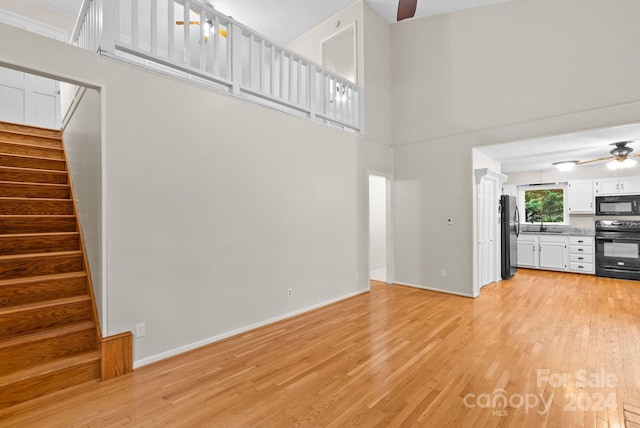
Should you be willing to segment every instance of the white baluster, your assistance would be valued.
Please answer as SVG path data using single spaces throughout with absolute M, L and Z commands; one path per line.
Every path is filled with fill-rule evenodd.
M 242 49 L 243 37 L 243 30 L 239 26 L 230 24 L 230 27 L 226 37 L 231 37 L 232 56 L 232 60 L 228 65 L 230 69 L 232 67 L 232 91 L 235 95 L 240 93 L 240 87 L 242 83 L 242 67 L 243 53 Z M 251 45 L 251 39 L 249 41 Z M 227 45 L 229 48 L 229 43 Z
M 289 54 L 289 69 L 288 82 L 289 80 L 288 100 L 291 104 L 293 101 L 294 78 L 294 64 L 293 55 Z
M 213 71 L 214 75 L 219 76 L 219 65 L 220 37 L 220 26 L 219 17 L 216 15 L 213 20 L 213 33 L 209 36 L 213 38 Z
M 208 27 L 206 12 L 204 9 L 201 9 L 200 14 L 199 24 L 200 34 L 200 70 L 205 71 L 206 67 L 205 51 Z
M 138 15 L 139 13 L 138 0 L 132 0 L 132 46 L 134 49 L 138 49 L 138 41 L 139 37 L 138 32 Z
M 275 63 L 276 59 L 275 48 L 274 44 L 271 45 L 270 66 L 270 76 L 271 80 L 270 87 L 270 95 L 274 97 L 276 97 L 276 73 L 275 68 L 276 70 Z
M 264 78 L 264 53 L 265 43 L 264 39 L 260 39 L 260 44 L 259 57 L 260 55 L 259 64 L 259 86 L 258 90 L 262 92 L 264 92 L 264 85 L 265 87 Z
M 151 31 L 150 38 L 151 46 L 150 46 L 152 54 L 156 55 L 158 50 L 157 44 L 158 36 L 158 20 L 157 5 L 157 1 L 153 0 L 151 2 L 150 25 Z
M 279 98 L 283 100 L 284 100 L 284 61 L 285 57 L 284 53 L 284 49 L 281 49 L 280 51 L 279 62 L 280 60 L 279 66 L 280 64 L 279 71 Z
M 183 14 L 184 28 L 184 42 L 183 57 L 183 61 L 185 65 L 190 65 L 190 52 L 191 48 L 190 44 L 190 5 L 189 1 L 185 1 L 184 6 Z
M 167 23 L 168 27 L 168 40 L 167 53 L 169 61 L 174 61 L 175 39 L 174 33 L 175 23 L 174 11 L 175 5 L 174 0 L 167 0 L 168 15 L 168 19 Z

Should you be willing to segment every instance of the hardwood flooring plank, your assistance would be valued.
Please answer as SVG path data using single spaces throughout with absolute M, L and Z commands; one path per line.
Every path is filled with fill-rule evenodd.
M 640 283 L 553 272 L 520 270 L 514 278 L 484 287 L 476 300 L 402 286 L 373 282 L 371 292 L 138 369 L 131 374 L 105 382 L 80 387 L 0 413 L 0 426 L 121 426 L 330 427 L 358 426 L 375 427 L 495 427 L 622 426 L 624 422 L 623 403 L 640 403 L 640 304 Z M 589 376 L 615 375 L 619 381 L 614 385 L 593 384 L 582 385 L 577 373 Z M 610 407 L 593 408 L 599 394 L 613 399 Z M 582 396 L 583 403 L 570 402 L 573 397 Z M 529 408 L 524 405 L 526 399 L 532 400 Z

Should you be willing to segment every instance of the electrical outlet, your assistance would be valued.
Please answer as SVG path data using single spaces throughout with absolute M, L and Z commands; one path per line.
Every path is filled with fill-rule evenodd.
M 288 297 L 292 297 L 293 293 L 292 292 L 292 288 L 288 288 Z
M 444 269 L 440 269 L 440 276 L 444 278 L 445 276 L 446 278 L 446 270 Z
M 144 337 L 146 334 L 146 327 L 145 323 L 140 323 L 136 325 L 136 336 L 137 338 Z

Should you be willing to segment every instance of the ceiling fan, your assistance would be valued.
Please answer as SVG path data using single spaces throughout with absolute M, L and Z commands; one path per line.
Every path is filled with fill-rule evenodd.
M 552 163 L 552 164 L 562 170 L 567 170 L 576 165 L 582 165 L 609 160 L 608 166 L 613 169 L 620 168 L 628 168 L 634 166 L 638 161 L 629 158 L 636 157 L 640 157 L 640 154 L 630 154 L 633 152 L 633 148 L 626 146 L 629 144 L 634 142 L 632 141 L 623 141 L 610 144 L 610 145 L 615 146 L 610 152 L 611 156 L 602 157 L 584 161 L 564 161 Z
M 414 17 L 416 10 L 417 4 L 417 0 L 399 0 L 398 5 L 397 17 L 397 21 L 399 21 L 410 18 Z

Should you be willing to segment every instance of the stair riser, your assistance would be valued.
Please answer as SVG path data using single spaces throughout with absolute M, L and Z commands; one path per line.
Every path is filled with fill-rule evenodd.
M 31 135 L 19 134 L 4 131 L 0 130 L 0 141 L 17 143 L 37 146 L 58 148 L 62 148 L 62 144 L 61 140 Z
M 59 232 L 72 232 L 76 231 L 76 221 L 74 217 L 43 217 L 39 218 L 21 217 L 5 217 L 0 219 L 0 234 L 13 234 Z
M 33 199 L 29 200 L 19 199 L 12 199 L 9 198 L 0 200 L 0 215 L 70 215 L 74 214 L 72 201 L 68 200 L 55 201 L 53 200 L 43 200 Z
M 5 122 L 0 122 L 0 131 L 14 133 L 23 134 L 60 139 L 61 137 L 61 133 L 59 130 L 55 130 L 43 128 L 34 127 L 25 125 Z
M 94 350 L 96 349 L 96 332 L 94 327 L 86 330 L 70 333 L 29 343 L 13 346 L 8 349 L 4 349 L 0 348 L 0 376 L 6 375 L 18 370 L 23 370 L 33 367 L 38 364 L 43 363 L 59 358 L 67 357 L 79 353 Z
M 81 255 L 65 255 L 61 256 L 28 257 L 8 260 L 0 260 L 0 278 L 5 279 L 21 278 L 26 277 L 64 273 L 78 272 L 83 271 L 83 260 Z
M 44 236 L 28 237 L 0 236 L 0 255 L 39 253 L 66 251 L 72 251 L 80 249 L 79 235 L 76 234 L 68 236 Z
M 5 386 L 0 395 L 0 409 L 7 408 L 13 405 L 29 400 L 69 387 L 100 379 L 100 361 L 93 362 L 81 365 L 62 370 L 52 375 L 48 375 Z
M 3 314 L 0 318 L 0 337 L 9 337 L 24 333 L 28 333 L 47 328 L 59 326 L 74 322 L 87 321 L 91 320 L 91 310 L 89 302 L 85 302 L 73 303 L 52 307 L 32 309 L 23 311 L 16 313 Z
M 24 168 L 37 169 L 61 171 L 66 171 L 66 166 L 65 162 L 60 160 L 44 159 L 31 158 L 6 155 L 0 155 L 0 166 Z
M 66 172 L 56 172 L 34 171 L 15 169 L 0 167 L 0 181 L 9 182 L 45 183 L 46 184 L 68 184 L 68 177 Z
M 64 160 L 64 154 L 63 150 L 51 148 L 42 148 L 26 145 L 4 142 L 0 141 L 0 153 L 5 154 L 38 157 L 50 159 Z
M 0 309 L 6 307 L 33 303 L 75 296 L 83 295 L 87 293 L 86 277 L 73 278 L 41 281 L 36 282 L 2 285 L 0 285 Z
M 41 198 L 64 199 L 70 199 L 70 188 L 64 185 L 58 186 L 43 186 L 15 183 L 0 183 L 0 197 L 27 198 Z

